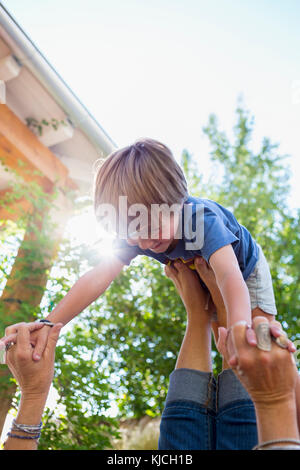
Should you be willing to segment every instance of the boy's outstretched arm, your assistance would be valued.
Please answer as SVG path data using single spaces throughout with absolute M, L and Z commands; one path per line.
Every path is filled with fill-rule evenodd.
M 114 257 L 109 259 L 103 260 L 95 267 L 82 276 L 73 286 L 66 295 L 46 318 L 52 322 L 57 323 L 62 323 L 65 325 L 81 312 L 101 295 L 102 295 L 111 283 L 118 275 L 121 271 L 124 265 L 118 258 Z M 32 334 L 35 340 L 35 347 L 33 353 L 33 359 L 39 360 L 46 346 L 49 327 L 45 327 L 37 332 Z
M 231 245 L 227 245 L 214 252 L 210 257 L 209 262 L 214 272 L 218 286 L 222 294 L 227 313 L 227 329 L 237 321 L 244 320 L 251 324 L 252 319 L 251 312 L 251 306 L 248 288 L 244 280 L 237 260 L 233 249 Z

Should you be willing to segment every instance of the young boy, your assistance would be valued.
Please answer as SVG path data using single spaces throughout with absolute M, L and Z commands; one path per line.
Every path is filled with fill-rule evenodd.
M 147 255 L 165 264 L 172 262 L 179 258 L 193 267 L 193 259 L 197 256 L 201 256 L 209 263 L 213 270 L 226 307 L 227 317 L 218 318 L 220 326 L 230 326 L 240 320 L 245 320 L 250 324 L 253 316 L 263 315 L 270 320 L 277 314 L 270 271 L 262 250 L 252 237 L 247 229 L 239 224 L 232 213 L 214 201 L 189 196 L 184 175 L 169 149 L 164 145 L 152 139 L 141 139 L 134 144 L 116 151 L 106 158 L 96 173 L 94 188 L 94 203 L 96 215 L 99 219 L 103 218 L 105 212 L 110 212 L 109 218 L 118 236 L 114 259 L 103 260 L 100 264 L 80 278 L 56 307 L 46 318 L 52 322 L 67 323 L 100 296 L 126 265 L 138 255 Z M 38 361 L 46 343 L 49 328 L 44 328 L 32 334 L 35 344 L 33 359 Z
M 102 262 L 80 278 L 47 318 L 53 322 L 67 323 L 100 296 L 126 265 L 139 254 L 150 256 L 165 264 L 180 258 L 190 264 L 196 256 L 201 256 L 209 263 L 213 270 L 226 307 L 228 327 L 239 320 L 245 320 L 250 324 L 252 315 L 264 315 L 270 319 L 277 314 L 269 268 L 260 247 L 254 240 L 246 228 L 239 224 L 231 212 L 211 200 L 195 198 L 188 195 L 186 182 L 183 172 L 166 146 L 154 140 L 148 139 L 141 139 L 134 144 L 116 151 L 106 158 L 98 170 L 94 181 L 94 206 L 97 217 L 101 208 L 113 208 L 117 217 L 116 229 L 122 236 L 117 239 L 114 258 Z M 165 204 L 169 207 L 176 205 L 174 213 L 170 214 L 169 220 L 156 213 L 146 228 L 146 234 L 143 226 L 132 231 L 134 211 L 136 204 L 142 205 L 147 209 L 150 219 L 155 211 L 150 212 L 153 206 Z M 47 327 L 35 332 L 36 342 L 33 358 L 38 360 L 46 343 Z M 193 234 L 203 233 L 199 244 L 200 248 L 186 249 Z M 127 198 L 128 213 L 120 211 L 120 197 Z M 181 224 L 192 229 L 182 231 L 180 238 L 176 237 Z M 195 222 L 199 222 L 200 227 L 195 227 Z

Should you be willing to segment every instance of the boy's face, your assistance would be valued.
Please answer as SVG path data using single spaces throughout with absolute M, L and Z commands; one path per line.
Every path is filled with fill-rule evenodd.
M 160 212 L 159 221 L 152 221 L 152 226 L 149 222 L 148 233 L 145 238 L 145 231 L 143 231 L 143 237 L 141 236 L 142 228 L 137 232 L 130 234 L 127 240 L 127 243 L 132 246 L 138 246 L 144 250 L 149 249 L 156 253 L 161 253 L 166 251 L 174 240 L 177 231 L 178 225 L 180 220 L 178 215 L 172 213 L 168 218 L 163 218 Z

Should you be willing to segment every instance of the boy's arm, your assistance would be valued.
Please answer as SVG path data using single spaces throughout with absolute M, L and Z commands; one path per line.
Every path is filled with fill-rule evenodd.
M 118 258 L 114 257 L 100 263 L 94 268 L 82 276 L 74 285 L 54 309 L 46 318 L 52 322 L 57 323 L 61 323 L 65 325 L 81 312 L 102 294 L 121 271 L 124 265 Z M 49 327 L 44 327 L 37 334 L 33 333 L 32 338 L 34 339 L 35 345 L 33 352 L 33 359 L 39 361 L 45 348 L 49 331 Z
M 121 271 L 124 265 L 118 258 L 114 257 L 100 262 L 96 267 L 89 271 L 80 278 L 55 308 L 46 318 L 56 323 L 59 322 L 65 325 L 82 311 L 102 294 Z
M 214 252 L 210 257 L 209 262 L 214 272 L 218 286 L 222 294 L 227 313 L 227 328 L 228 328 L 239 320 L 245 320 L 251 325 L 251 307 L 249 293 L 247 286 L 244 280 L 233 249 L 231 245 L 227 245 Z

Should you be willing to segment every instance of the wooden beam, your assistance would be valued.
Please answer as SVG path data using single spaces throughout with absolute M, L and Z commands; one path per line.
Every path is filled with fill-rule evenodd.
M 37 138 L 19 118 L 4 104 L 0 104 L 0 158 L 2 157 L 7 166 L 14 169 L 26 180 L 37 180 L 47 190 L 51 190 L 55 181 L 63 189 L 77 189 L 77 185 L 68 177 L 68 170 L 62 162 L 46 147 Z M 43 177 L 37 177 L 36 170 L 42 173 Z M 21 165 L 17 162 L 21 162 Z
M 26 181 L 36 181 L 45 191 L 50 192 L 53 187 L 53 183 L 45 176 L 37 174 L 37 168 L 31 163 L 26 158 L 23 153 L 20 152 L 5 136 L 0 133 L 0 162 L 9 168 L 15 171 Z M 0 125 L 1 128 L 1 122 Z
M 8 220 L 17 221 L 22 214 L 32 212 L 32 204 L 24 197 L 12 202 L 7 205 L 3 206 L 1 203 L 5 197 L 12 193 L 12 189 L 10 189 L 0 191 L 0 220 Z

